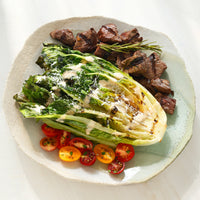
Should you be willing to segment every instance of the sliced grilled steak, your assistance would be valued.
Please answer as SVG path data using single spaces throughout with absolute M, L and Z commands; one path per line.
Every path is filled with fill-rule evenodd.
M 115 64 L 119 67 L 117 68 L 120 68 L 123 72 L 122 64 L 121 64 L 123 60 L 124 60 L 133 56 L 133 52 L 129 52 L 127 53 L 120 53 L 117 55 L 117 59 Z
M 121 62 L 121 65 L 120 65 L 124 72 L 131 74 L 131 75 L 136 76 L 143 74 L 145 72 L 146 64 L 145 59 L 146 61 L 146 54 L 140 51 L 135 51 L 137 52 L 134 52 L 133 56 L 127 58 Z
M 125 32 L 123 32 L 120 36 L 123 44 L 124 43 L 137 43 L 142 41 L 143 39 L 144 38 L 140 37 L 140 35 L 137 29 L 135 28 L 129 31 Z
M 77 34 L 76 41 L 74 46 L 74 50 L 78 50 L 82 52 L 92 52 L 96 49 L 97 43 L 97 35 L 96 31 L 92 28 L 90 28 L 90 30 Z
M 64 44 L 71 46 L 73 46 L 75 42 L 75 39 L 73 34 L 72 31 L 71 31 L 68 29 L 64 29 L 60 30 L 55 30 L 50 33 L 50 35 L 52 38 L 57 40 L 63 43 Z
M 98 33 L 98 39 L 102 42 L 111 44 L 116 43 L 120 43 L 121 41 L 121 39 L 118 33 L 117 26 L 114 24 L 105 24 L 107 25 L 103 25 L 100 29 Z
M 133 77 L 134 79 L 135 80 L 145 87 L 152 95 L 155 95 L 157 92 L 153 86 L 151 84 L 151 80 L 147 79 L 148 78 L 138 77 Z
M 118 54 L 120 53 L 117 52 L 113 52 L 109 53 L 109 54 L 106 59 L 107 60 L 110 62 L 112 62 L 114 65 L 116 63 Z
M 155 53 L 155 52 L 151 54 L 146 60 L 146 61 L 148 64 L 146 66 L 146 70 L 142 75 L 147 78 L 150 79 L 159 78 L 166 69 L 167 68 L 166 64 L 162 61 L 161 62 L 160 58 L 157 53 Z M 149 64 L 150 63 L 152 64 Z
M 102 49 L 98 46 L 97 47 L 94 53 L 94 54 L 99 57 L 107 59 L 106 58 L 108 57 L 109 53 L 106 51 Z M 101 43 L 99 44 L 104 44 L 102 43 Z
M 156 78 L 157 79 L 152 79 L 151 81 L 151 85 L 158 91 L 162 93 L 170 94 L 171 92 L 170 84 L 168 80 L 164 79 Z
M 176 103 L 176 99 L 174 99 L 166 95 L 159 93 L 158 92 L 155 96 L 155 97 L 159 103 L 160 103 L 162 107 L 165 111 L 165 112 L 169 114 L 173 114 L 175 109 Z

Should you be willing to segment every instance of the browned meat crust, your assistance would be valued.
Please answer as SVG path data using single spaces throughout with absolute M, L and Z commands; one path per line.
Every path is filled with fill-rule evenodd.
M 145 87 L 152 95 L 155 95 L 157 92 L 155 88 L 151 85 L 151 80 L 143 77 L 134 77 L 134 81 L 135 80 Z
M 73 34 L 72 31 L 71 31 L 68 29 L 63 29 L 61 30 L 55 30 L 50 33 L 50 36 L 54 39 L 56 39 L 64 44 L 71 46 L 73 46 L 75 42 L 75 39 Z
M 92 52 L 96 49 L 97 43 L 97 35 L 96 31 L 92 28 L 90 28 L 90 30 L 77 34 L 76 41 L 73 49 L 76 50 L 78 50 L 82 52 Z
M 146 54 L 140 51 L 136 51 L 133 55 L 133 56 L 127 58 L 121 61 L 121 64 L 119 58 L 117 64 L 121 70 L 122 69 L 125 73 L 126 72 L 132 75 L 133 76 L 139 76 L 141 75 L 148 79 L 152 79 L 160 77 L 167 67 L 165 63 L 161 61 L 157 53 L 153 53 L 148 57 L 147 58 Z
M 151 81 L 151 85 L 158 91 L 162 93 L 170 94 L 171 92 L 170 84 L 168 80 L 164 79 L 156 78 L 157 79 L 152 79 Z
M 176 99 L 174 99 L 166 95 L 159 93 L 158 92 L 155 96 L 155 97 L 159 103 L 160 103 L 162 107 L 165 111 L 165 112 L 169 114 L 173 114 L 175 109 L 176 103 Z
M 137 43 L 142 41 L 143 39 L 144 38 L 140 37 L 140 35 L 137 29 L 135 28 L 129 31 L 125 32 L 123 32 L 120 36 L 123 44 L 124 43 Z
M 129 57 L 125 59 L 121 62 L 120 66 L 123 70 L 125 72 L 131 74 L 135 76 L 142 75 L 146 70 L 146 54 L 141 52 L 142 51 L 138 51 L 134 52 L 133 56 Z
M 146 71 L 142 74 L 143 76 L 149 79 L 159 78 L 167 68 L 166 64 L 162 61 L 161 62 L 159 55 L 155 52 L 151 54 L 147 59 L 148 59 L 146 67 Z
M 98 46 L 97 47 L 95 51 L 94 54 L 95 55 L 99 57 L 104 58 L 106 59 L 108 56 L 110 54 L 106 51 L 102 49 Z M 102 44 L 104 43 L 99 43 Z
M 105 24 L 107 25 L 103 25 L 100 29 L 98 33 L 98 39 L 102 42 L 111 44 L 116 43 L 121 43 L 121 39 L 118 33 L 117 26 L 114 24 Z

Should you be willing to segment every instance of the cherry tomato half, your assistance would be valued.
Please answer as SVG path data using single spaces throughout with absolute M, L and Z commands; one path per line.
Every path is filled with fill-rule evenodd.
M 59 151 L 59 155 L 60 159 L 64 161 L 71 162 L 75 161 L 79 159 L 81 155 L 81 152 L 76 148 L 72 146 L 64 146 L 66 147 L 62 147 Z
M 61 130 L 57 129 L 55 129 L 51 127 L 46 124 L 43 124 L 41 127 L 42 130 L 44 134 L 48 137 L 54 137 L 59 135 L 63 132 Z
M 58 145 L 58 141 L 57 138 L 51 137 L 45 137 L 40 140 L 40 145 L 43 150 L 48 151 L 49 151 L 49 152 L 54 150 L 56 149 Z
M 82 154 L 80 158 L 81 165 L 82 164 L 86 166 L 90 166 L 94 164 L 96 160 L 96 156 L 94 152 L 91 150 L 85 150 Z
M 125 167 L 125 163 L 124 162 L 120 162 L 120 161 L 116 159 L 108 165 L 108 172 L 110 172 L 112 174 L 119 174 L 124 171 Z
M 115 157 L 115 153 L 114 153 L 113 149 L 108 146 L 104 144 L 98 144 L 94 147 L 94 151 L 98 160 L 103 163 L 107 163 L 107 164 L 112 162 L 113 161 Z
M 69 145 L 72 146 L 76 147 L 77 148 L 82 152 L 86 150 L 92 150 L 93 146 L 92 142 L 86 139 L 77 137 L 69 141 Z
M 123 162 L 127 162 L 133 158 L 135 154 L 135 152 L 133 146 L 129 144 L 119 143 L 116 148 L 115 153 L 116 158 L 120 161 Z
M 58 149 L 63 148 L 61 147 L 67 146 L 68 142 L 69 142 L 71 137 L 71 133 L 66 131 L 62 131 L 62 134 L 57 137 L 58 139 L 59 144 L 58 145 Z

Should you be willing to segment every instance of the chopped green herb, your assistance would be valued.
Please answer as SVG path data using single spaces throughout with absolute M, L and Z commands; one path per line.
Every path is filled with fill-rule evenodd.
M 104 155 L 107 153 L 105 152 L 100 153 L 103 155 Z
M 125 151 L 129 154 L 130 152 L 130 150 Z
M 70 153 L 71 157 L 73 154 L 73 152 L 71 150 Z
M 44 142 L 43 145 L 45 146 L 49 143 L 46 142 Z

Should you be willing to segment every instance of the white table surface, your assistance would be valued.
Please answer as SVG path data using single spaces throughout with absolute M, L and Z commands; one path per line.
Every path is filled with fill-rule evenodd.
M 80 200 L 101 199 L 105 200 L 110 199 L 118 200 L 125 199 L 150 200 L 200 200 L 200 93 L 199 84 L 200 76 L 200 0 L 146 0 L 125 0 L 121 1 L 113 0 L 101 0 L 97 1 L 93 0 L 29 0 L 0 0 L 0 56 L 1 60 L 0 85 L 0 93 L 2 98 L 8 74 L 15 57 L 22 47 L 27 37 L 36 29 L 42 25 L 51 21 L 77 16 L 91 16 L 98 15 L 116 18 L 134 25 L 141 25 L 159 31 L 166 33 L 173 41 L 177 47 L 179 52 L 184 59 L 189 73 L 193 81 L 196 95 L 196 117 L 194 122 L 193 137 L 183 151 L 178 157 L 168 168 L 158 175 L 145 183 L 135 184 L 124 186 L 106 186 L 74 182 L 63 178 L 57 175 L 33 161 L 20 150 L 18 148 L 8 129 L 2 110 L 2 99 L 1 97 L 0 120 L 1 134 L 0 147 L 0 199 L 5 200 Z

